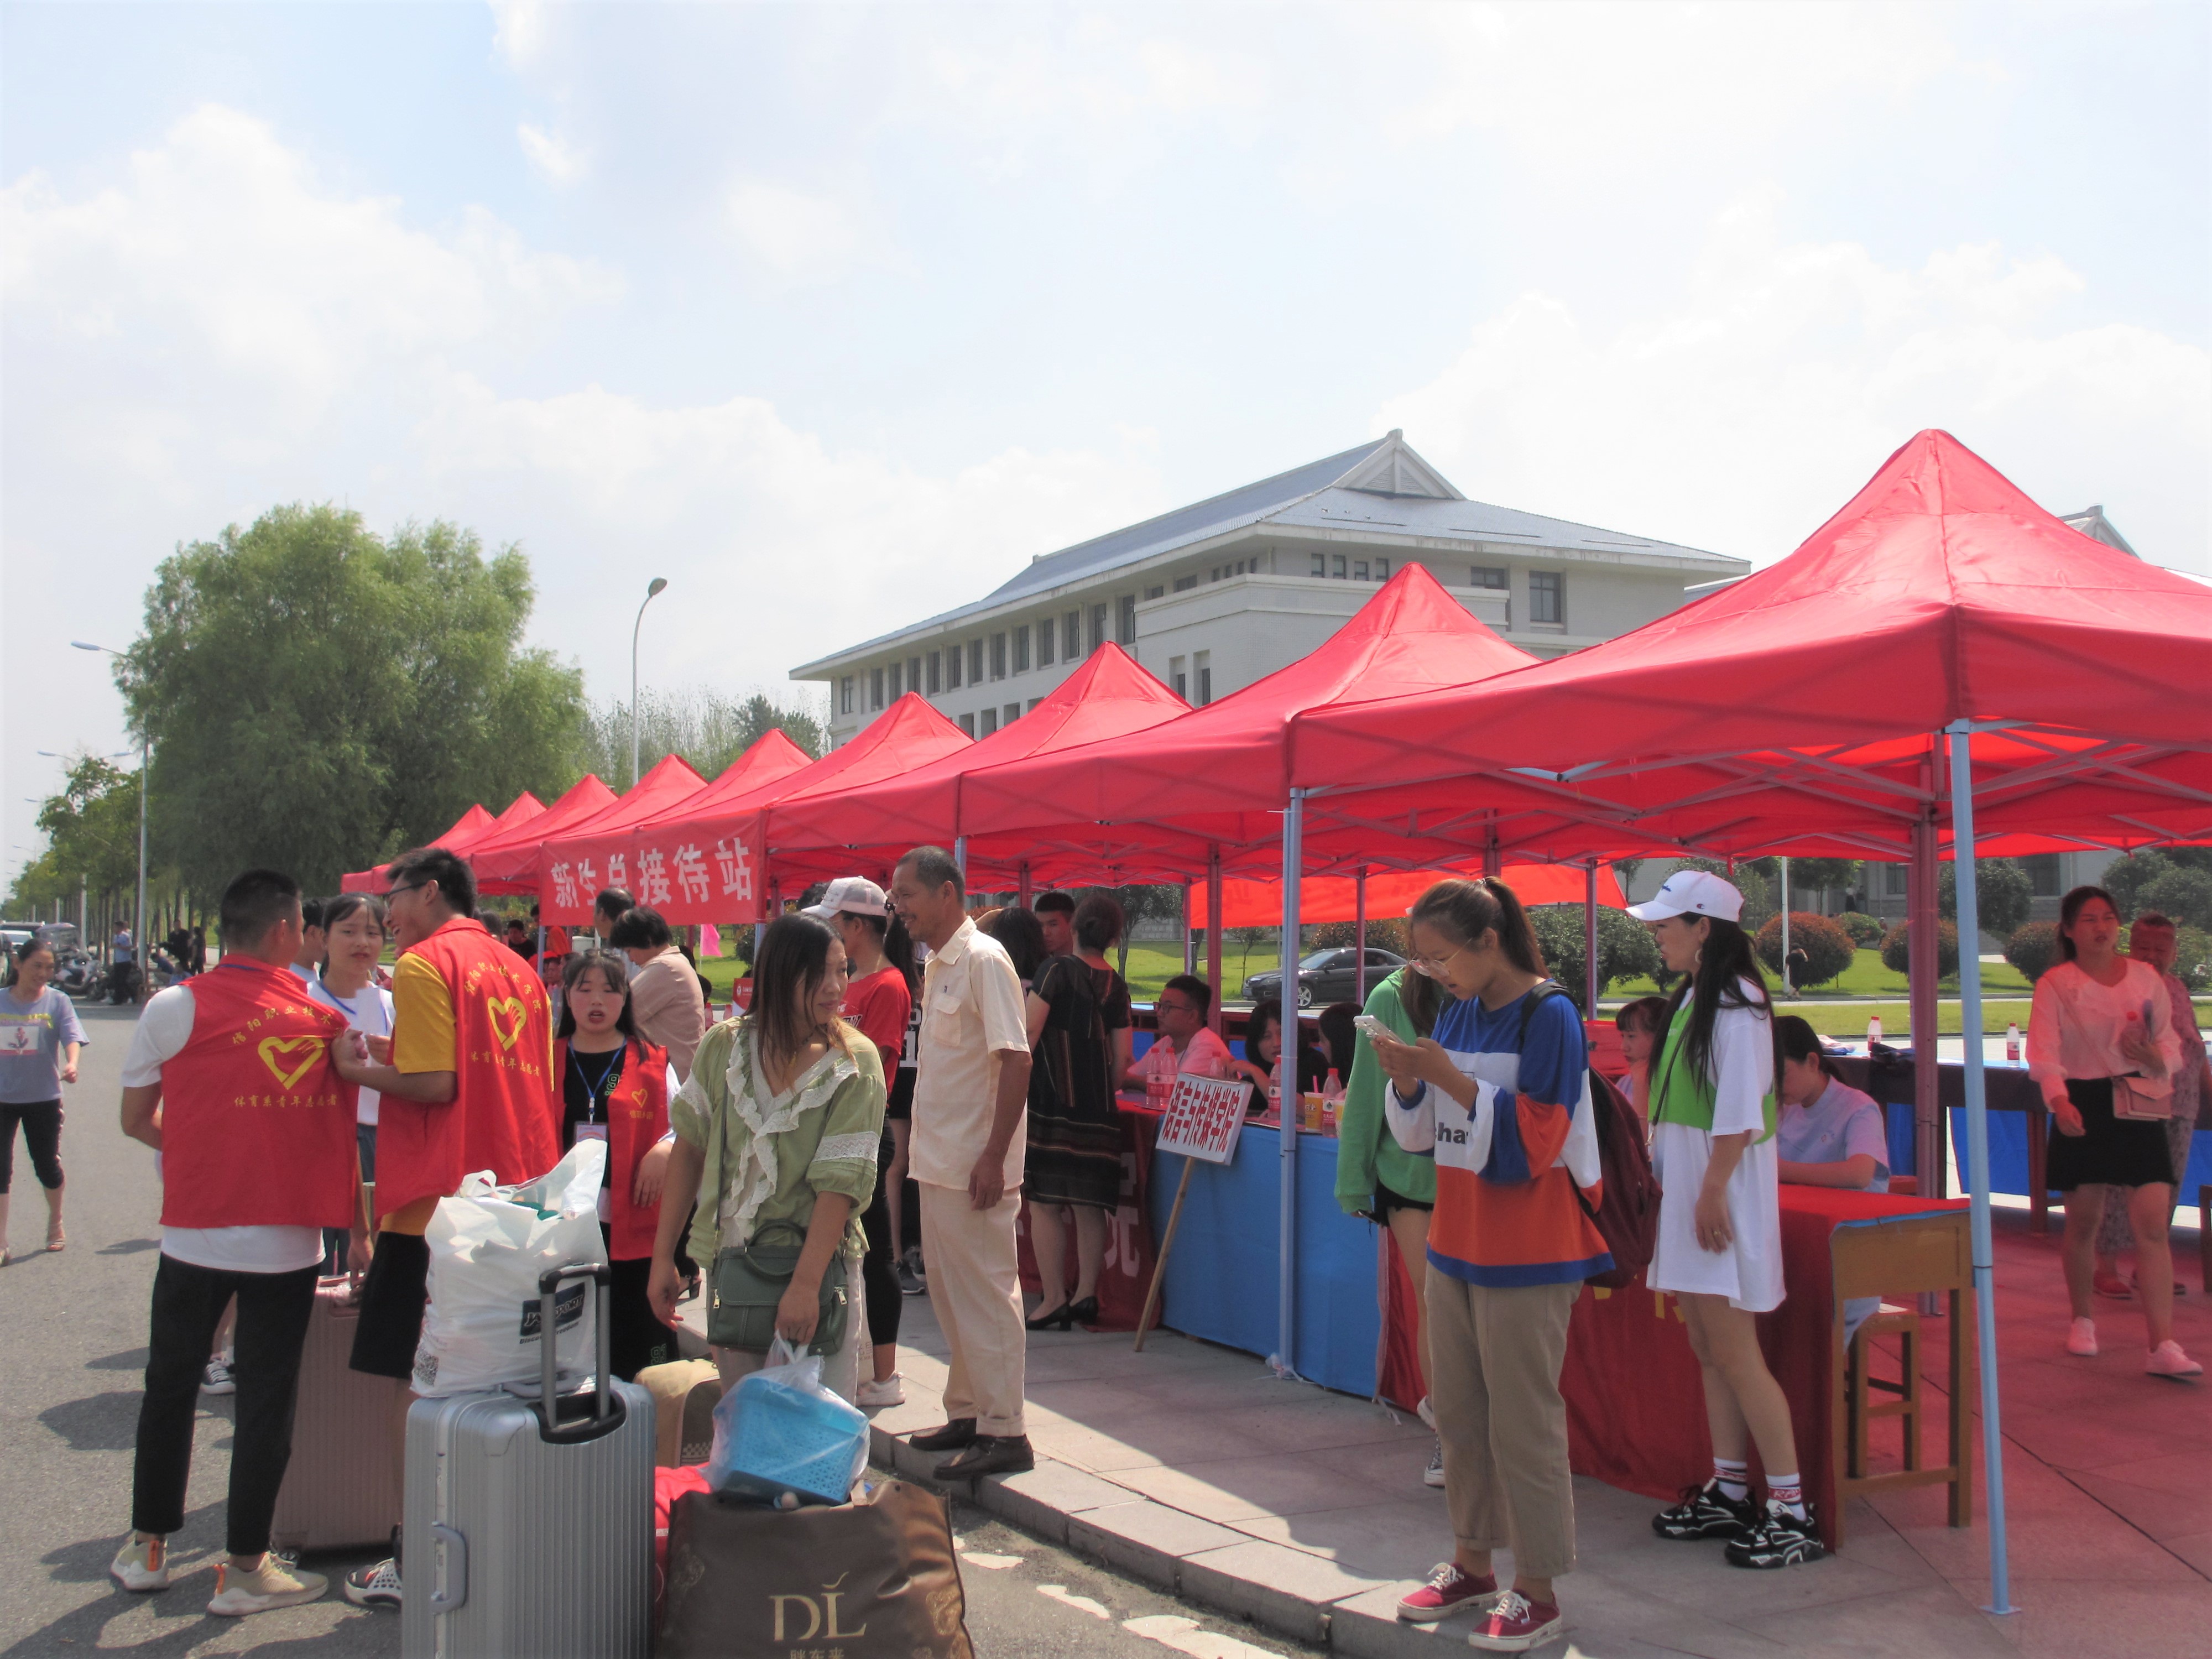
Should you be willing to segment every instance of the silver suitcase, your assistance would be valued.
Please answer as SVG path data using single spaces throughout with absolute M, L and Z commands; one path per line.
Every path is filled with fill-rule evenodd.
M 609 1269 L 585 1264 L 547 1272 L 541 1279 L 538 1330 L 555 1330 L 556 1291 L 564 1279 L 590 1278 L 597 1328 L 597 1375 L 586 1390 L 562 1397 L 555 1387 L 553 1342 L 544 1340 L 542 1392 L 532 1401 L 503 1390 L 417 1401 L 409 1411 L 404 1463 L 402 1659 L 646 1659 L 650 1645 L 656 1415 L 649 1392 L 610 1376 Z

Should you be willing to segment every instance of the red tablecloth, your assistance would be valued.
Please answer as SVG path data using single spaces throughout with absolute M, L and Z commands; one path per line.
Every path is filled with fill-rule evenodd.
M 1120 1112 L 1122 1135 L 1122 1180 L 1119 1205 L 1109 1223 L 1105 1255 L 1098 1285 L 1099 1318 L 1089 1329 L 1135 1332 L 1155 1266 L 1156 1254 L 1149 1222 L 1149 1179 L 1158 1117 L 1138 1109 Z M 1018 1224 L 1019 1271 L 1024 1291 L 1035 1296 L 1042 1287 L 1030 1243 L 1028 1206 L 1024 1204 Z M 1074 1233 L 1068 1228 L 1066 1273 L 1069 1294 L 1073 1292 L 1077 1273 Z M 1161 1315 L 1156 1310 L 1152 1326 L 1158 1327 Z

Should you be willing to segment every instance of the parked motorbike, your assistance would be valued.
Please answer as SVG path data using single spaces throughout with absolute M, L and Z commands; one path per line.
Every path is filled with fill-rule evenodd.
M 96 959 L 82 951 L 71 951 L 61 956 L 57 963 L 54 982 L 65 994 L 76 999 L 93 1000 L 103 993 L 101 971 Z

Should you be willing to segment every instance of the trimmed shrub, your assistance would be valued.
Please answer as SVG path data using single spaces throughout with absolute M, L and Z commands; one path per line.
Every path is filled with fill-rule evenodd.
M 1370 914 L 1366 923 L 1366 943 L 1370 948 L 1388 951 L 1402 957 L 1410 957 L 1411 951 L 1407 919 L 1403 915 L 1382 916 Z M 1353 948 L 1357 942 L 1357 924 L 1352 921 L 1314 925 L 1304 930 L 1306 944 L 1310 949 Z
M 1532 907 L 1528 913 L 1547 969 L 1581 1008 L 1586 991 L 1584 912 L 1581 905 L 1555 904 Z M 1601 992 L 1614 981 L 1656 973 L 1661 964 L 1656 945 L 1644 927 L 1621 911 L 1601 907 L 1597 914 Z
M 2137 908 L 2160 911 L 2178 925 L 2200 930 L 2212 929 L 2212 874 L 2196 869 L 2173 867 L 2140 888 Z
M 1977 894 L 1979 926 L 1984 933 L 2002 938 L 2028 921 L 2032 908 L 2033 882 L 2025 867 L 2016 859 L 1985 858 L 1977 860 Z M 1945 862 L 1939 868 L 1939 915 L 1945 919 L 1956 921 L 1955 863 Z
M 1856 948 L 1879 949 L 1885 933 L 1883 924 L 1874 916 L 1857 911 L 1847 911 L 1832 919 L 1849 936 Z
M 1882 963 L 1893 971 L 1909 975 L 1910 923 L 1899 923 L 1888 931 L 1881 945 Z M 1948 921 L 1939 922 L 1938 952 L 1940 977 L 1948 977 L 1959 971 L 1960 944 L 1956 924 Z
M 2212 933 L 2193 927 L 2184 927 L 2178 929 L 2177 950 L 2173 972 L 2192 993 L 2203 992 L 2212 982 Z
M 2048 921 L 2027 923 L 2014 931 L 2003 950 L 2006 961 L 2033 984 L 2060 959 L 2057 924 Z
M 1806 960 L 1797 988 L 1802 989 L 1826 984 L 1837 979 L 1851 965 L 1856 950 L 1850 935 L 1833 921 L 1813 912 L 1790 913 L 1791 949 L 1802 952 Z M 1782 919 L 1778 915 L 1768 920 L 1755 936 L 1755 947 L 1761 962 L 1778 976 L 1782 973 Z

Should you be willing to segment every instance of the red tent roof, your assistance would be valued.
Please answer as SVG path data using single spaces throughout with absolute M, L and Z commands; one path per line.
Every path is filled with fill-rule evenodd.
M 470 847 L 484 837 L 500 821 L 480 804 L 472 805 L 447 830 L 424 845 L 441 847 L 459 854 L 465 854 Z M 341 891 L 382 892 L 389 864 L 361 872 L 348 872 L 342 877 Z M 526 794 L 508 808 L 510 812 L 525 799 L 536 800 Z
M 1947 433 L 1925 431 L 1900 448 L 1847 505 L 1787 559 L 1626 635 L 1567 658 L 1446 690 L 1316 711 L 1297 720 L 1292 773 L 1300 785 L 1328 788 L 1320 810 L 1352 822 L 1467 834 L 1482 810 L 1496 811 L 1502 844 L 1560 855 L 1679 843 L 1728 853 L 1778 850 L 1894 856 L 1942 778 L 1926 775 L 1931 733 L 1960 718 L 2008 726 L 1976 739 L 1979 832 L 2046 836 L 2045 844 L 2132 844 L 2212 833 L 2212 731 L 2202 689 L 2212 681 L 2212 588 L 2083 536 L 2047 513 Z
M 580 876 L 595 893 L 599 885 L 627 887 L 627 860 L 623 856 L 630 832 L 643 823 L 663 816 L 707 787 L 699 774 L 678 756 L 671 753 L 655 764 L 631 790 L 591 817 L 556 837 L 540 838 L 537 862 L 539 890 L 544 890 L 547 869 L 556 859 L 576 862 L 580 871 L 597 871 L 604 875 L 603 884 L 588 873 Z M 616 848 L 602 864 L 596 854 L 606 846 Z
M 822 809 L 833 810 L 859 794 L 890 784 L 947 756 L 978 746 L 960 727 L 917 694 L 908 692 L 846 744 L 793 775 L 752 813 L 726 810 L 702 823 L 706 829 L 748 836 L 750 846 L 767 846 L 770 877 L 787 889 L 845 873 L 851 860 L 840 846 L 822 846 L 805 841 L 811 823 L 818 835 Z M 801 843 L 787 850 L 775 827 L 787 811 L 800 827 Z
M 541 840 L 594 817 L 616 800 L 615 793 L 594 775 L 587 774 L 538 816 L 487 836 L 470 850 L 469 860 L 477 875 L 479 893 L 515 893 L 534 891 L 538 847 Z
M 1114 643 L 1103 644 L 1030 712 L 999 731 L 904 775 L 828 793 L 815 790 L 777 800 L 765 813 L 766 832 L 779 872 L 795 866 L 799 849 L 841 849 L 839 858 L 813 861 L 818 868 L 842 860 L 839 874 L 879 867 L 914 846 L 935 842 L 950 847 L 960 833 L 963 781 L 976 769 L 1098 742 L 1126 739 L 1189 712 L 1189 705 Z M 975 884 L 994 854 L 990 842 L 971 838 L 968 850 L 969 878 Z M 1018 863 L 1028 838 L 1012 837 L 1004 850 Z
M 1408 564 L 1314 653 L 1243 690 L 1128 741 L 1117 740 L 1051 752 L 969 773 L 962 782 L 962 828 L 970 838 L 1028 832 L 1064 880 L 1076 870 L 1135 880 L 1203 872 L 1209 842 L 1231 848 L 1276 847 L 1288 788 L 1291 720 L 1301 713 L 1355 699 L 1425 691 L 1527 665 L 1533 659 L 1492 633 L 1420 566 Z
M 1586 872 L 1565 865 L 1506 865 L 1500 873 L 1525 906 L 1586 902 Z M 1427 889 L 1441 880 L 1468 876 L 1468 869 L 1382 872 L 1369 876 L 1365 897 L 1369 921 L 1403 917 Z M 1281 880 L 1241 877 L 1223 881 L 1224 927 L 1280 927 L 1283 911 Z M 1303 924 L 1352 921 L 1358 916 L 1358 893 L 1352 877 L 1308 875 L 1300 883 L 1300 920 Z M 1598 872 L 1597 897 L 1601 907 L 1626 908 L 1626 900 L 1613 869 Z M 1190 924 L 1194 929 L 1209 926 L 1206 885 L 1200 883 L 1192 888 Z

